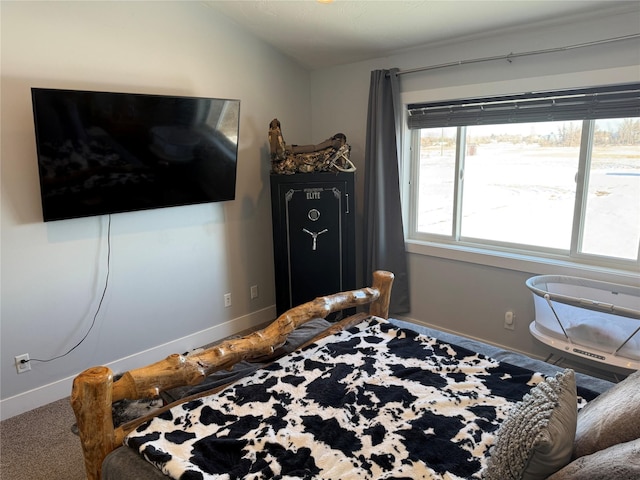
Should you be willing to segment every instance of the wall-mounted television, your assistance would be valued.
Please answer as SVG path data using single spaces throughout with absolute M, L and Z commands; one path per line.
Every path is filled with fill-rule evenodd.
M 33 110 L 42 206 L 44 221 L 48 221 L 156 208 L 231 200 L 235 199 L 240 100 L 227 99 L 32 88 Z

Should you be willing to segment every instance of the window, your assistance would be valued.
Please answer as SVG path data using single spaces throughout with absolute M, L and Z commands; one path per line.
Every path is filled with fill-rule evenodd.
M 640 245 L 640 83 L 592 89 L 540 93 L 484 99 L 409 105 L 408 123 L 412 136 L 409 238 L 445 244 L 468 245 L 487 249 L 557 257 L 577 262 L 613 266 L 637 266 Z

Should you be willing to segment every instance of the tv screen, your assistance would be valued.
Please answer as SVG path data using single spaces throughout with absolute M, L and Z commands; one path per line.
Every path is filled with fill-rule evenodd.
M 240 100 L 32 88 L 32 95 L 43 217 L 47 221 L 173 206 L 233 200 L 235 196 Z

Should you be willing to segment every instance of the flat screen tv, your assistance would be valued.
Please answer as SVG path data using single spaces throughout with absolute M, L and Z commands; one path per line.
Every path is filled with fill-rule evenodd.
M 233 200 L 235 196 L 240 100 L 225 99 L 32 88 L 33 109 L 42 206 L 44 221 L 48 221 L 164 207 Z

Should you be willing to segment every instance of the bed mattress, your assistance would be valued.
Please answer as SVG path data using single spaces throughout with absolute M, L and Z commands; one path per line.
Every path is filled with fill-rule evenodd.
M 141 427 L 126 439 L 132 448 L 120 448 L 108 456 L 103 466 L 103 476 L 108 479 L 127 478 L 166 478 L 161 470 L 176 478 L 395 478 L 399 475 L 411 478 L 478 478 L 495 430 L 511 406 L 546 375 L 553 375 L 559 368 L 517 354 L 401 321 L 372 319 L 347 332 L 341 332 L 247 377 L 220 395 L 177 407 Z M 588 400 L 612 384 L 583 376 L 578 379 L 579 393 Z M 145 463 L 135 450 L 141 452 L 151 463 Z M 226 455 L 209 455 L 214 450 Z

